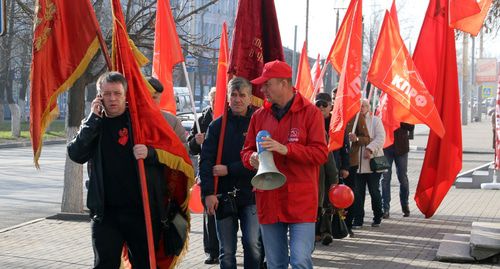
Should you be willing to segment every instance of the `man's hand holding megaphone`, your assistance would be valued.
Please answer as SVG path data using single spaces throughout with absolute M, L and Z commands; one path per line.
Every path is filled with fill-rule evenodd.
M 263 137 L 264 142 L 260 142 L 260 146 L 268 151 L 272 152 L 276 152 L 282 155 L 286 155 L 288 152 L 288 148 L 284 145 L 275 140 L 268 136 L 267 137 Z M 258 154 L 259 153 L 255 152 L 251 155 L 250 160 L 250 164 L 256 169 L 258 169 L 259 165 Z

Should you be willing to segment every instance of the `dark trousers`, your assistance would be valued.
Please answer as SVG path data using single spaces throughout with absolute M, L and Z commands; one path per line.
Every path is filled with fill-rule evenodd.
M 203 215 L 203 219 L 204 223 L 203 228 L 203 236 L 204 252 L 208 255 L 213 258 L 218 258 L 219 254 L 219 242 L 217 236 L 215 220 L 215 216 L 211 215 L 208 215 L 206 210 L 204 210 Z
M 123 244 L 127 243 L 129 258 L 133 268 L 149 268 L 149 259 L 144 214 L 141 212 L 117 212 L 109 210 L 100 222 L 91 221 L 92 237 L 92 243 L 95 257 L 94 262 L 94 268 L 111 269 L 119 268 L 121 260 L 121 256 Z M 158 246 L 159 236 L 159 229 L 158 225 L 153 225 L 154 236 L 156 248 Z M 159 222 L 152 221 L 154 224 Z
M 347 178 L 343 179 L 343 183 L 349 187 L 350 187 L 354 194 L 354 201 L 352 205 L 346 209 L 347 211 L 346 217 L 345 221 L 348 228 L 352 228 L 354 217 L 355 216 L 356 204 L 358 198 L 356 195 L 356 184 L 357 170 L 358 166 L 354 166 L 349 168 L 349 175 Z
M 382 207 L 382 202 L 380 188 L 380 173 L 368 173 L 364 174 L 357 174 L 356 191 L 355 196 L 357 200 L 356 204 L 354 225 L 362 226 L 365 213 L 364 208 L 366 192 L 366 186 L 368 186 L 368 190 L 371 197 L 371 204 L 374 216 L 373 221 L 380 223 L 383 214 Z

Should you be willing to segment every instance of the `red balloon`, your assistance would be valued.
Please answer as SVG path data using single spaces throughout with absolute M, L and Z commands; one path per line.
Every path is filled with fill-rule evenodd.
M 189 209 L 190 209 L 192 213 L 203 213 L 204 209 L 203 205 L 201 201 L 201 192 L 199 184 L 195 184 L 191 189 L 191 197 L 189 203 Z
M 329 199 L 330 201 L 336 208 L 343 209 L 350 207 L 353 204 L 354 200 L 354 194 L 350 187 L 347 186 L 343 184 L 339 184 L 334 186 L 329 190 Z

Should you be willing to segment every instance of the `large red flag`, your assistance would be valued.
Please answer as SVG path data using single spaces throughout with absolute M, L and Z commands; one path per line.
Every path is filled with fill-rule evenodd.
M 227 26 L 225 21 L 223 24 L 220 43 L 218 65 L 217 69 L 216 92 L 215 101 L 213 115 L 213 119 L 217 118 L 223 114 L 226 103 L 228 75 L 227 73 L 228 67 L 228 52 L 229 54 L 228 45 L 228 39 Z
M 425 124 L 440 137 L 442 138 L 444 134 L 444 128 L 433 101 L 433 97 L 429 93 L 419 75 L 399 33 L 388 11 L 387 10 L 384 19 L 367 77 L 369 81 L 389 95 L 389 97 L 402 106 L 398 109 L 404 109 L 412 114 L 419 122 Z M 415 122 L 409 122 L 414 124 Z
M 229 74 L 243 77 L 249 80 L 255 79 L 261 75 L 264 64 L 271 61 L 278 60 L 284 61 L 284 56 L 274 2 L 274 0 L 239 0 L 238 5 L 238 9 L 235 21 L 235 27 L 233 33 L 229 68 L 228 70 Z M 253 98 L 252 103 L 257 106 L 263 105 L 263 96 L 260 90 L 260 86 L 253 85 Z
M 454 30 L 448 26 L 448 0 L 431 0 L 429 4 L 413 57 L 415 65 L 419 71 L 422 79 L 430 93 L 434 98 L 434 102 L 441 118 L 445 129 L 445 134 L 443 138 L 439 138 L 434 132 L 430 132 L 423 164 L 415 196 L 415 200 L 418 207 L 427 218 L 432 217 L 453 183 L 462 166 L 462 143 L 460 109 Z
M 362 0 L 351 0 L 350 4 L 330 52 L 328 58 L 334 67 L 340 74 L 340 78 L 331 118 L 330 129 L 329 131 L 330 135 L 328 147 L 331 152 L 343 146 L 344 134 L 347 123 L 359 112 L 361 95 L 360 90 L 361 81 L 362 47 Z
M 310 70 L 309 60 L 307 54 L 307 46 L 306 42 L 304 42 L 301 53 L 297 71 L 297 75 L 295 84 L 295 88 L 307 99 L 310 100 L 313 92 L 313 85 Z
M 160 108 L 171 113 L 176 114 L 176 105 L 173 87 L 173 67 L 178 63 L 184 61 L 182 51 L 176 30 L 176 26 L 171 11 L 169 0 L 157 0 L 157 6 L 155 28 L 154 51 L 153 60 L 152 75 L 161 81 L 164 87 L 164 89 L 160 101 Z
M 38 0 L 35 17 L 35 26 L 32 52 L 30 98 L 30 131 L 35 163 L 37 167 L 42 145 L 42 137 L 50 123 L 58 116 L 57 99 L 58 95 L 67 90 L 83 73 L 99 48 L 99 44 L 97 36 L 98 25 L 93 8 L 88 0 L 76 0 L 72 1 L 56 0 Z
M 386 148 L 394 143 L 394 131 L 400 127 L 400 123 L 403 122 L 407 123 L 414 124 L 420 123 L 420 121 L 413 116 L 408 109 L 394 100 L 393 98 L 389 98 L 387 94 L 382 90 L 379 100 L 379 105 L 376 111 L 376 115 L 380 117 L 383 123 L 386 135 L 384 145 L 383 147 Z M 399 23 L 397 13 L 395 0 L 393 0 L 390 11 L 390 15 L 398 32 L 399 32 Z
M 167 183 L 170 196 L 165 198 L 166 203 L 170 198 L 174 200 L 181 206 L 182 212 L 189 221 L 188 198 L 189 190 L 194 182 L 194 171 L 187 151 L 172 129 L 164 119 L 160 111 L 151 98 L 146 81 L 141 72 L 138 64 L 130 46 L 129 40 L 119 0 L 113 0 L 113 50 L 112 59 L 114 68 L 125 76 L 128 84 L 127 99 L 133 133 L 134 144 L 143 144 L 155 148 L 159 162 L 165 165 L 164 179 Z M 183 254 L 179 256 L 165 256 L 162 242 L 156 253 L 156 264 L 161 268 L 173 268 Z M 187 241 L 182 252 L 187 251 Z
M 450 26 L 465 32 L 468 32 L 476 37 L 480 30 L 483 25 L 489 9 L 492 3 L 492 0 L 482 0 L 478 1 L 474 0 L 450 0 L 449 17 L 449 22 Z

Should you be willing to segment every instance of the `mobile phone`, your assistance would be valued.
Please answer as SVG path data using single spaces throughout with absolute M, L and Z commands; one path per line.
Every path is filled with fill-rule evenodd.
M 103 98 L 101 94 L 99 93 L 95 96 L 100 99 L 101 103 L 99 106 L 99 111 L 101 116 L 105 114 L 105 108 L 103 102 L 102 98 L 103 100 Z

